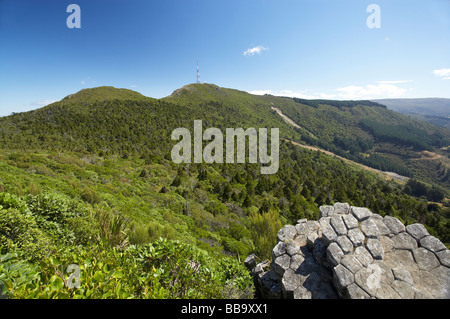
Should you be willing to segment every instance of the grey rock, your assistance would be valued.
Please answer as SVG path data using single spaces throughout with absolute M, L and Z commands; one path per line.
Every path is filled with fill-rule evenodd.
M 379 289 L 377 290 L 376 294 L 376 298 L 379 299 L 401 299 L 400 295 L 389 285 L 383 284 L 381 284 Z
M 300 247 L 306 246 L 307 244 L 307 236 L 304 234 L 299 234 L 295 236 L 294 241 L 297 242 Z
M 439 266 L 440 265 L 439 261 L 434 253 L 424 248 L 420 247 L 421 248 L 414 249 L 412 252 L 415 260 L 420 270 L 429 271 Z
M 450 268 L 450 251 L 448 250 L 442 250 L 444 251 L 440 251 L 436 253 L 435 253 L 440 262 L 443 266 L 448 267 Z
M 329 224 L 331 217 L 323 217 L 318 220 L 319 228 L 319 229 L 323 229 Z
M 377 227 L 379 231 L 380 236 L 386 236 L 390 235 L 391 231 L 390 230 L 386 225 L 383 220 L 383 218 L 379 215 L 374 214 L 371 219 L 373 220 Z
M 349 230 L 358 227 L 358 220 L 351 214 L 346 214 L 348 215 L 343 215 L 342 218 L 347 229 Z
M 391 238 L 394 243 L 394 248 L 397 249 L 412 250 L 418 247 L 417 241 L 407 233 L 405 232 L 401 232 Z
M 334 230 L 338 236 L 346 235 L 347 233 L 347 229 L 342 219 L 342 216 L 340 215 L 335 214 L 331 216 L 331 218 L 330 223 Z
M 343 251 L 341 249 L 337 243 L 332 243 L 328 246 L 327 251 L 327 260 L 333 267 L 337 266 L 340 262 L 341 259 L 344 255 Z
M 297 234 L 297 235 L 302 234 L 306 234 L 307 230 L 306 229 L 306 220 L 305 222 L 299 223 L 298 222 L 295 226 Z
M 412 274 L 411 272 L 415 270 L 419 270 L 419 269 L 415 260 L 412 254 L 412 251 L 408 250 L 393 250 L 393 251 L 386 254 L 384 260 L 389 266 L 393 268 L 398 267 L 400 266 L 405 268 Z
M 336 241 L 336 242 L 339 246 L 345 255 L 349 254 L 353 252 L 353 245 L 352 243 L 347 236 L 339 236 Z
M 350 211 L 350 205 L 347 203 L 339 203 L 339 202 L 334 204 L 334 213 L 337 214 L 348 214 Z
M 389 237 L 385 236 L 380 236 L 380 242 L 383 248 L 385 253 L 391 252 L 394 247 L 394 243 Z
M 365 291 L 371 296 L 375 296 L 378 288 L 380 288 L 381 282 L 381 275 L 382 271 L 377 266 L 373 267 L 371 265 L 367 268 L 363 268 L 355 274 L 355 283 Z
M 427 291 L 423 291 L 422 289 L 422 291 L 416 290 L 415 292 L 414 299 L 433 299 L 433 296 L 429 293 Z M 448 297 L 447 299 L 449 299 Z
M 267 260 L 264 261 L 259 263 L 253 268 L 252 272 L 254 275 L 258 275 L 265 272 L 270 268 L 270 262 Z
M 406 226 L 406 232 L 412 236 L 416 241 L 419 241 L 426 236 L 429 236 L 429 234 L 424 225 L 418 223 L 414 223 L 416 224 L 413 224 Z
M 292 241 L 288 241 L 285 247 L 286 247 L 286 251 L 288 255 L 292 256 L 298 254 L 300 251 L 300 246 L 298 242 L 294 240 L 290 240 Z
M 375 260 L 368 268 L 372 267 L 373 272 L 378 272 L 380 275 L 380 283 L 390 285 L 395 279 L 391 269 L 384 261 L 380 260 Z
M 442 290 L 442 286 L 440 280 L 433 274 L 437 268 L 436 268 L 431 271 L 419 270 L 420 278 L 420 284 L 418 285 L 420 289 L 420 291 L 425 291 L 427 292 L 435 298 L 439 298 L 441 297 L 443 292 Z
M 420 240 L 420 246 L 425 248 L 433 252 L 438 252 L 446 249 L 445 245 L 438 239 L 436 237 L 432 236 L 426 236 Z
M 319 219 L 324 217 L 328 217 L 332 215 L 334 212 L 334 207 L 332 206 L 322 206 L 320 207 L 319 208 Z
M 436 278 L 436 279 L 439 283 L 439 293 L 437 293 L 437 297 L 440 298 L 450 299 L 450 269 L 444 266 L 440 266 L 429 272 Z
M 355 283 L 353 283 L 347 287 L 347 298 L 352 299 L 369 299 L 371 296 Z
M 401 232 L 403 232 L 405 231 L 405 227 L 402 222 L 398 219 L 394 217 L 386 215 L 383 219 L 384 224 L 388 227 L 391 233 L 391 234 L 395 235 Z
M 368 218 L 372 215 L 372 213 L 369 209 L 360 207 L 356 207 L 352 206 L 350 212 L 351 210 L 352 215 L 360 222 Z
M 296 228 L 292 225 L 285 225 L 284 227 L 280 229 L 277 235 L 277 241 L 280 242 L 280 241 L 293 240 L 297 232 Z
M 357 258 L 352 254 L 353 255 L 346 255 L 341 258 L 341 262 L 340 264 L 342 265 L 354 274 L 358 272 L 363 266 Z
M 312 299 L 312 293 L 304 287 L 303 286 L 299 286 L 294 292 L 294 296 L 293 294 L 294 299 Z
M 250 270 L 254 269 L 255 268 L 257 264 L 256 262 L 256 258 L 255 254 L 248 255 L 244 262 L 245 267 Z
M 397 280 L 396 280 L 392 283 L 391 287 L 399 294 L 402 299 L 414 299 L 415 293 L 415 291 L 411 285 L 403 281 Z
M 361 229 L 365 236 L 369 238 L 379 238 L 380 234 L 379 230 L 372 218 L 367 218 L 369 219 L 366 219 L 360 223 Z
M 286 254 L 280 256 L 275 259 L 273 263 L 274 269 L 276 274 L 281 278 L 283 277 L 284 273 L 287 269 L 289 269 L 291 261 L 290 257 Z
M 397 268 L 393 268 L 392 271 L 394 278 L 397 280 L 403 281 L 411 285 L 415 284 L 414 283 L 410 273 L 404 268 L 402 267 L 395 267 Z
M 359 228 L 354 228 L 349 230 L 347 235 L 349 239 L 353 244 L 355 247 L 360 246 L 364 243 L 365 239 L 365 237 L 364 235 Z
M 304 256 L 298 254 L 291 257 L 290 268 L 295 271 L 297 271 L 300 267 L 301 265 L 304 261 L 305 260 Z
M 284 298 L 289 299 L 293 299 L 294 297 L 294 292 L 299 286 L 301 284 L 301 280 L 300 275 L 296 274 L 292 269 L 287 269 L 284 274 L 282 280 L 282 290 Z
M 316 241 L 319 237 L 319 236 L 317 231 L 308 231 L 307 236 L 307 244 L 312 250 L 314 247 L 314 245 Z
M 354 252 L 354 255 L 358 260 L 364 267 L 368 267 L 373 261 L 373 258 L 366 248 L 362 246 L 360 246 L 356 248 Z
M 354 274 L 345 267 L 340 264 L 333 268 L 333 281 L 340 295 L 343 295 L 343 292 L 346 287 L 354 283 L 355 279 Z
M 286 245 L 285 243 L 281 241 L 280 243 L 279 241 L 273 249 L 272 252 L 272 259 L 275 259 L 280 256 L 286 253 Z
M 328 245 L 336 240 L 338 236 L 337 235 L 333 228 L 330 222 L 330 224 L 328 224 L 322 232 L 322 239 L 326 245 Z
M 377 239 L 369 238 L 367 241 L 366 247 L 369 252 L 375 260 L 379 260 L 383 259 L 384 255 L 384 250 L 379 240 Z
M 413 224 L 406 227 L 397 218 L 372 214 L 370 210 L 352 206 L 348 214 L 347 205 L 339 203 L 333 206 L 319 208 L 323 217 L 316 221 L 299 220 L 296 226 L 286 226 L 281 229 L 277 237 L 278 241 L 272 252 L 272 264 L 268 261 L 256 264 L 256 255 L 246 257 L 245 265 L 250 269 L 254 279 L 257 296 L 264 298 L 303 298 L 312 299 L 349 298 L 377 298 L 381 299 L 438 298 L 450 299 L 450 253 L 438 239 L 429 235 L 424 226 L 420 224 Z
M 307 221 L 306 224 L 306 228 L 308 232 L 317 232 L 319 228 L 319 224 L 318 221 Z

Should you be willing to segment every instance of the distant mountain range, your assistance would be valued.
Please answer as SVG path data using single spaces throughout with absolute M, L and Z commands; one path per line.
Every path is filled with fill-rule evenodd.
M 385 105 L 390 109 L 403 114 L 446 128 L 450 128 L 450 98 L 413 98 L 411 99 L 377 99 L 372 101 Z

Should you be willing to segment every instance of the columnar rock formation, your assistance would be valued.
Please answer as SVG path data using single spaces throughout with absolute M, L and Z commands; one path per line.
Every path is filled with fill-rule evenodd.
M 338 298 L 372 298 L 389 299 L 400 298 L 404 299 L 421 298 L 450 298 L 450 253 L 442 242 L 429 234 L 423 224 L 414 224 L 406 226 L 395 217 L 373 214 L 368 208 L 352 207 L 344 203 L 337 203 L 333 206 L 321 206 L 318 221 L 299 220 L 295 226 L 287 225 L 280 230 L 277 236 L 277 243 L 272 252 L 272 262 L 267 261 L 257 264 L 253 255 L 247 257 L 246 264 L 253 272 L 259 298 L 297 298 L 301 299 Z

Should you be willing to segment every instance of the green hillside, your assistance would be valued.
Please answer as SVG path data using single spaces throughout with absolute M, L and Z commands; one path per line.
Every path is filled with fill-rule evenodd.
M 88 89 L 84 89 L 74 94 L 69 95 L 63 99 L 58 103 L 62 104 L 71 103 L 76 103 L 80 105 L 87 104 L 98 101 L 125 100 L 148 101 L 152 99 L 132 90 L 121 88 L 117 88 L 110 86 L 104 86 Z
M 164 99 L 152 99 L 130 90 L 105 87 L 83 90 L 41 109 L 0 119 L 0 146 L 10 149 L 42 149 L 82 151 L 106 154 L 111 153 L 157 154 L 163 157 L 170 152 L 170 143 L 161 143 L 162 135 L 169 142 L 171 130 L 178 127 L 192 128 L 194 119 L 202 119 L 205 127 L 217 127 L 221 129 L 228 127 L 278 127 L 282 138 L 317 146 L 341 156 L 377 169 L 419 179 L 430 185 L 439 186 L 447 192 L 450 188 L 450 165 L 447 148 L 450 144 L 450 130 L 442 128 L 396 113 L 377 103 L 368 101 L 344 101 L 306 100 L 267 96 L 257 96 L 241 91 L 223 88 L 210 84 L 192 84 L 183 87 Z M 276 107 L 300 126 L 295 128 L 280 118 L 271 107 Z M 431 160 L 429 156 L 424 156 L 424 151 L 435 153 Z
M 419 178 L 428 183 L 438 185 L 448 190 L 450 185 L 450 180 L 448 154 L 447 148 L 450 141 L 450 130 L 429 124 L 392 111 L 381 105 L 373 102 L 357 101 L 328 101 L 324 100 L 310 101 L 286 98 L 282 103 L 277 98 L 274 102 L 282 111 L 287 116 L 312 134 L 303 134 L 300 138 L 308 144 L 319 146 L 336 154 L 366 165 L 386 171 L 392 171 L 410 177 Z M 423 160 L 423 151 L 435 152 L 440 155 L 438 161 Z
M 445 178 L 432 184 L 434 171 L 446 170 L 447 154 L 441 149 L 448 140 L 449 132 L 399 115 L 376 103 L 345 101 L 308 101 L 270 96 L 258 96 L 209 84 L 194 84 L 183 87 L 164 99 L 151 99 L 132 91 L 105 87 L 83 90 L 41 109 L 0 118 L 0 283 L 5 297 L 22 298 L 253 298 L 253 282 L 242 262 L 248 254 L 254 253 L 261 259 L 270 259 L 278 230 L 286 223 L 294 223 L 300 218 L 317 219 L 319 205 L 343 202 L 370 208 L 375 214 L 396 216 L 407 224 L 421 221 L 432 234 L 450 245 L 449 210 L 444 194 L 448 190 Z M 193 120 L 202 119 L 204 128 L 280 128 L 280 168 L 274 175 L 261 175 L 259 164 L 174 164 L 169 154 L 176 142 L 171 140 L 171 131 L 183 127 L 193 130 Z M 372 163 L 406 170 L 416 178 L 402 184 L 348 163 L 339 158 L 296 146 L 286 140 L 309 143 L 359 161 L 371 159 Z M 68 264 L 81 265 L 81 288 L 73 289 L 65 286 Z M 301 127 L 289 125 L 272 108 L 278 108 Z M 436 162 L 436 167 L 429 171 L 422 168 L 422 161 Z M 425 154 L 440 157 L 426 159 L 416 159 Z

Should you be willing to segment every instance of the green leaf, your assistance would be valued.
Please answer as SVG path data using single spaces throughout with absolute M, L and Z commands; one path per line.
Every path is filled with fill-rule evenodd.
M 49 258 L 51 264 L 54 265 L 59 265 L 60 263 L 60 261 L 57 257 L 51 256 Z
M 118 269 L 120 270 L 116 270 L 113 275 L 112 278 L 116 278 L 118 279 L 123 277 L 124 275 L 124 273 L 122 269 Z
M 63 288 L 64 287 L 64 283 L 62 279 L 61 278 L 54 275 L 50 280 L 51 284 L 51 286 L 50 284 L 52 290 L 59 290 Z
M 93 278 L 95 281 L 96 282 L 100 282 L 103 275 L 104 274 L 100 271 L 96 271 L 93 277 Z

